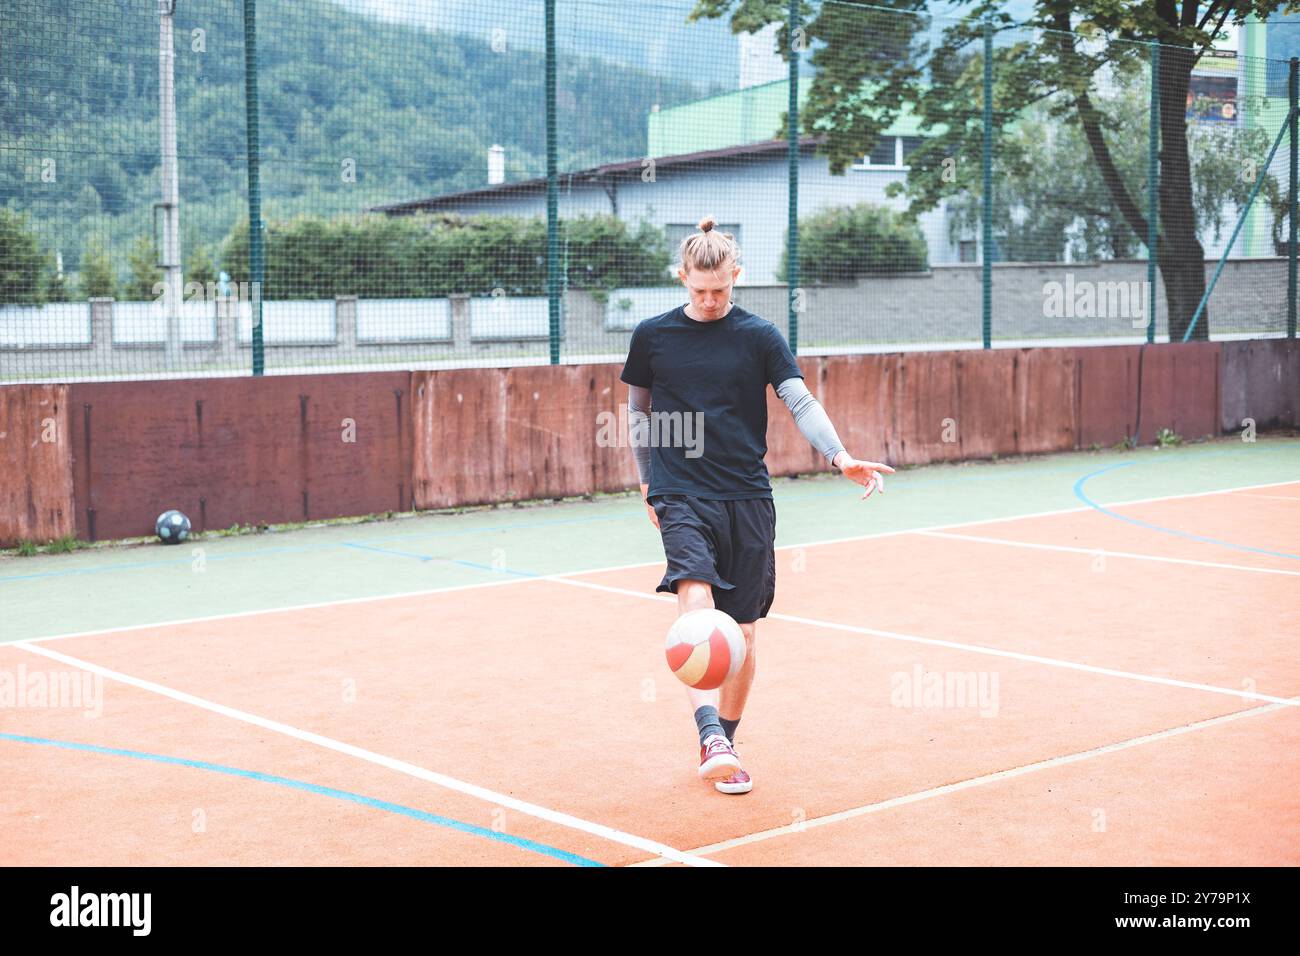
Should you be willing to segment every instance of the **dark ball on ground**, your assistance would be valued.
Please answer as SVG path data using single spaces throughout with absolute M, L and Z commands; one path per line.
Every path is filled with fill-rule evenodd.
M 187 539 L 191 530 L 190 520 L 182 512 L 175 510 L 168 510 L 159 516 L 155 525 L 156 534 L 166 544 L 177 544 Z

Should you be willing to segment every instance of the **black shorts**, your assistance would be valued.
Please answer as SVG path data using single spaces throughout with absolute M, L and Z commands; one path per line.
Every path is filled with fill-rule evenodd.
M 676 582 L 685 578 L 712 583 L 714 606 L 740 623 L 750 623 L 766 616 L 773 602 L 775 583 L 775 508 L 773 499 L 712 500 L 679 494 L 664 494 L 650 499 L 658 519 L 668 568 L 656 592 L 676 592 Z

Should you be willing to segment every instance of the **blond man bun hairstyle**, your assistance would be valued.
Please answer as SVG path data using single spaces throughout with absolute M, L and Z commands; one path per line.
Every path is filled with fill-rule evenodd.
M 739 265 L 740 250 L 733 234 L 716 231 L 716 217 L 706 215 L 698 224 L 699 232 L 688 235 L 682 242 L 679 249 L 680 268 L 688 273 L 692 270 L 713 271 L 728 265 Z

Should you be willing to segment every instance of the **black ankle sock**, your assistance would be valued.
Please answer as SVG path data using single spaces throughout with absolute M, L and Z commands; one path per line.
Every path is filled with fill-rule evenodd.
M 719 717 L 719 721 L 729 741 L 734 744 L 735 740 L 735 735 L 740 719 L 730 720 Z
M 708 736 L 716 734 L 726 736 L 723 727 L 719 720 L 717 709 L 709 705 L 704 705 L 695 710 L 694 717 L 698 727 L 701 746 Z

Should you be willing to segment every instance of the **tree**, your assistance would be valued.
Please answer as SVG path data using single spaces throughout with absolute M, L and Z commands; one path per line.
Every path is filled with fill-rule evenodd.
M 212 252 L 207 246 L 200 242 L 190 246 L 186 255 L 182 272 L 184 281 L 186 285 L 192 282 L 201 284 L 206 289 L 207 285 L 216 281 L 216 274 Z
M 58 271 L 55 259 L 51 255 L 48 259 L 49 269 L 47 276 L 45 291 L 45 298 L 47 302 L 62 303 L 73 301 L 74 297 L 73 286 L 68 276 Z
M 16 304 L 39 305 L 45 302 L 43 281 L 50 257 L 41 251 L 36 235 L 30 230 L 26 216 L 5 207 L 0 207 L 0 304 Z
M 1271 237 L 1275 253 L 1280 256 L 1289 256 L 1289 233 L 1288 222 L 1290 215 L 1289 190 L 1282 190 L 1272 176 L 1265 178 L 1262 189 L 1265 201 L 1272 214 L 1272 233 Z
M 163 271 L 157 264 L 157 256 L 152 239 L 146 235 L 141 235 L 133 244 L 128 260 L 131 276 L 124 292 L 128 300 L 152 300 L 157 298 L 154 285 L 163 281 Z
M 993 233 L 1000 259 L 1011 261 L 1085 261 L 1137 257 L 1146 238 L 1135 235 L 1123 218 L 1115 215 L 1079 123 L 1053 120 L 1048 104 L 1040 102 L 1027 107 L 1002 136 L 994 160 L 995 202 L 993 208 Z M 1211 231 L 1216 241 L 1234 224 L 1227 214 L 1244 206 L 1253 185 L 1253 172 L 1261 166 L 1272 140 L 1262 128 L 1241 129 L 1199 125 L 1190 128 L 1188 141 L 1198 235 Z M 1095 98 L 1097 109 L 1119 130 L 1143 129 L 1148 117 L 1148 92 L 1140 86 L 1122 86 L 1104 98 Z M 1111 137 L 1112 156 L 1124 182 L 1141 183 L 1145 203 L 1148 144 L 1143 136 Z M 982 183 L 977 179 L 971 188 L 949 201 L 951 239 L 979 231 L 982 214 Z M 1261 193 L 1264 201 L 1275 201 L 1279 191 L 1276 177 L 1266 175 Z
M 80 285 L 86 298 L 105 297 L 115 297 L 117 293 L 117 282 L 113 267 L 105 250 L 99 245 L 91 245 L 82 255 L 80 266 Z
M 1045 102 L 1055 118 L 1076 122 L 1106 195 L 1106 205 L 1090 212 L 1117 232 L 1119 223 L 1145 241 L 1148 226 L 1139 183 L 1125 178 L 1116 159 L 1114 141 L 1132 133 L 1117 127 L 1097 105 L 1099 82 L 1137 82 L 1149 65 L 1149 40 L 1162 45 L 1156 82 L 1160 111 L 1158 262 L 1168 305 L 1171 340 L 1182 339 L 1205 292 L 1204 253 L 1199 237 L 1185 109 L 1192 70 L 1229 20 L 1240 25 L 1250 13 L 1261 18 L 1288 5 L 1288 0 L 1145 0 L 1120 4 L 1109 0 L 1037 0 L 1033 14 L 1012 41 L 994 46 L 994 136 L 1000 136 L 1025 106 Z M 925 41 L 930 0 L 875 0 L 871 9 L 844 2 L 822 4 L 815 12 L 804 2 L 806 33 L 817 72 L 800 122 L 804 132 L 823 135 L 821 149 L 835 175 L 872 149 L 879 137 L 906 109 L 918 117 L 927 140 L 911 155 L 906 190 L 912 215 L 936 206 L 942 198 L 962 192 L 982 165 L 983 54 L 979 46 L 985 18 L 998 29 L 1015 25 L 993 0 L 984 0 L 948 29 L 932 50 Z M 689 19 L 730 15 L 733 32 L 753 32 L 772 22 L 782 23 L 776 43 L 786 59 L 792 44 L 785 4 L 763 0 L 699 0 Z M 1198 322 L 1194 337 L 1209 338 L 1209 312 Z M 961 170 L 965 176 L 944 177 L 946 167 Z
M 103 205 L 99 194 L 92 183 L 86 182 L 82 187 L 77 196 L 74 210 L 78 220 L 100 215 L 103 210 Z

